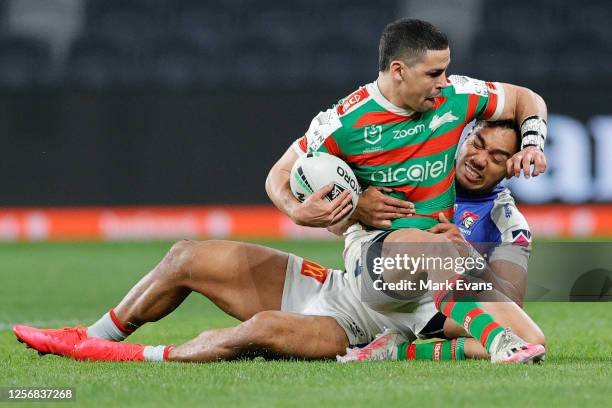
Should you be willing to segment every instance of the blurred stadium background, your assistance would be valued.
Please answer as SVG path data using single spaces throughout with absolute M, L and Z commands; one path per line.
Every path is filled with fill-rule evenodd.
M 453 61 L 449 71 L 488 80 L 512 82 L 532 88 L 545 98 L 549 107 L 549 173 L 534 180 L 512 181 L 512 188 L 537 237 L 612 236 L 612 46 L 612 7 L 605 0 L 583 0 L 578 8 L 574 2 L 514 0 L 430 1 L 305 0 L 283 1 L 273 0 L 0 0 L 0 168 L 1 174 L 0 241 L 175 239 L 185 237 L 230 237 L 284 239 L 327 236 L 325 232 L 297 227 L 270 205 L 263 187 L 267 171 L 293 140 L 303 135 L 313 115 L 377 76 L 377 39 L 385 24 L 401 16 L 419 17 L 435 23 L 450 36 Z

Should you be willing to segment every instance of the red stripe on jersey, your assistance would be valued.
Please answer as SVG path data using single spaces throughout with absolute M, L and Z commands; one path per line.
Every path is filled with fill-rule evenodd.
M 353 126 L 353 128 L 357 128 L 370 125 L 385 125 L 397 123 L 410 120 L 415 118 L 419 116 L 419 112 L 409 116 L 403 116 L 391 112 L 385 111 L 383 112 L 368 112 L 361 116 Z
M 402 162 L 408 159 L 418 158 L 436 154 L 446 150 L 457 144 L 460 138 L 462 129 L 458 127 L 440 136 L 425 141 L 421 143 L 398 148 L 389 150 L 370 153 L 351 155 L 345 156 L 346 162 L 352 165 L 365 166 L 369 166 L 388 165 L 394 163 Z
M 443 105 L 447 100 L 449 98 L 442 96 L 435 98 L 435 103 L 433 109 L 436 109 Z
M 490 334 L 493 330 L 499 327 L 501 327 L 498 323 L 494 322 L 492 322 L 484 328 L 484 329 L 479 340 L 480 340 L 481 344 L 486 348 L 487 341 Z
M 467 123 L 474 119 L 479 97 L 478 96 L 474 94 L 470 94 L 468 97 L 468 102 L 467 113 L 465 123 Z
M 497 89 L 494 83 L 492 82 L 486 82 L 486 84 L 491 90 L 495 90 Z
M 454 204 L 453 206 L 446 209 L 427 214 L 415 214 L 411 217 L 426 217 L 431 218 L 438 219 L 439 213 L 443 213 L 446 217 L 450 219 L 450 218 L 454 217 Z
M 299 139 L 298 144 L 299 148 L 304 152 L 307 152 L 307 138 L 305 134 L 303 137 Z
M 431 186 L 404 186 L 390 187 L 397 191 L 404 193 L 406 200 L 414 202 L 424 201 L 435 197 L 443 193 L 451 186 L 454 181 L 455 173 L 455 169 L 453 168 L 446 177 L 437 183 Z
M 457 339 L 453 339 L 451 342 L 451 358 L 452 360 L 456 360 L 456 347 Z
M 484 113 L 483 114 L 483 118 L 486 119 L 491 118 L 494 113 L 497 107 L 497 100 L 498 98 L 496 93 L 490 92 L 489 95 L 489 99 L 487 107 Z
M 341 157 L 342 153 L 338 145 L 332 136 L 330 135 L 325 139 L 324 144 L 325 147 L 329 153 L 335 156 Z

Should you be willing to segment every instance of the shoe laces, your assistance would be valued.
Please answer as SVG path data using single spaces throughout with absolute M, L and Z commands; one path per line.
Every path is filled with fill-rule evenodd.
M 525 342 L 508 328 L 506 328 L 502 333 L 500 339 L 498 347 L 501 350 L 505 350 L 507 355 L 511 355 L 516 353 L 527 348 L 527 346 Z

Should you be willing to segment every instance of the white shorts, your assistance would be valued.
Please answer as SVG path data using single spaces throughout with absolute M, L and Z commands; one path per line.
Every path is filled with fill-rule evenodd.
M 431 300 L 415 303 L 410 313 L 387 312 L 379 313 L 365 306 L 349 287 L 348 273 L 338 270 L 326 269 L 290 253 L 288 262 L 281 306 L 281 311 L 310 315 L 333 317 L 344 330 L 352 346 L 363 345 L 372 341 L 377 334 L 383 332 L 385 328 L 395 329 L 401 332 L 410 340 L 414 340 L 431 319 L 435 316 L 437 312 Z

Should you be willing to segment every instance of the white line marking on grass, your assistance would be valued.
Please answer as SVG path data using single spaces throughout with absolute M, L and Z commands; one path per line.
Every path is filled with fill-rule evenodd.
M 35 327 L 40 328 L 60 328 L 66 326 L 74 326 L 78 324 L 83 324 L 83 320 L 79 319 L 57 319 L 55 320 L 44 320 L 30 321 L 8 322 L 0 322 L 0 331 L 5 330 L 11 330 L 16 325 L 26 325 Z

